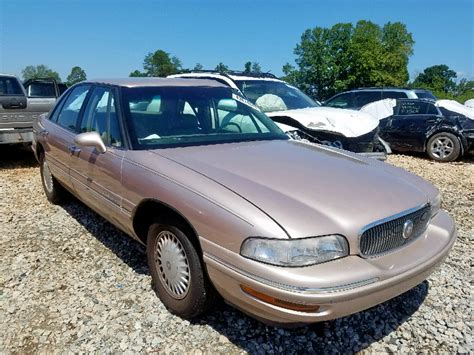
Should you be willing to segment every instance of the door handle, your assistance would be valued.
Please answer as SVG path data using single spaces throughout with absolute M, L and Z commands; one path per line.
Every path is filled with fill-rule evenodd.
M 81 149 L 77 147 L 72 145 L 73 146 L 68 146 L 68 150 L 71 155 L 77 154 L 80 153 Z
M 43 137 L 47 137 L 49 134 L 50 133 L 46 130 L 43 130 L 38 133 Z

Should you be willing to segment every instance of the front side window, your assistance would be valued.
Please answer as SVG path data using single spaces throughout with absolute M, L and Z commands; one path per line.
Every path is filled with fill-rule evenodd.
M 353 104 L 353 99 L 352 101 L 353 94 L 351 93 L 343 93 L 329 100 L 325 103 L 325 106 L 337 108 L 350 108 L 354 107 Z
M 126 115 L 126 120 L 134 149 L 151 149 L 165 147 L 226 143 L 258 140 L 287 139 L 286 135 L 280 130 L 272 120 L 262 113 L 251 103 L 237 95 L 233 94 L 231 88 L 173 87 L 145 87 L 141 88 L 122 88 L 123 108 Z
M 271 112 L 298 109 L 310 107 L 318 107 L 318 104 L 298 89 L 283 82 L 270 80 L 235 80 L 236 84 L 240 90 L 252 103 L 256 105 L 264 112 Z
M 80 128 L 80 132 L 89 132 L 94 131 L 99 134 L 106 145 L 116 147 L 122 147 L 122 137 L 119 124 L 114 96 L 112 91 L 108 88 L 102 87 L 96 87 L 92 93 L 85 108 Z
M 8 77 L 0 77 L 0 96 L 11 96 L 24 95 L 22 90 L 16 78 Z
M 81 109 L 90 87 L 89 85 L 82 85 L 74 88 L 70 93 L 64 103 L 62 108 L 57 117 L 57 123 L 61 126 L 75 132 L 76 130 L 77 121 Z

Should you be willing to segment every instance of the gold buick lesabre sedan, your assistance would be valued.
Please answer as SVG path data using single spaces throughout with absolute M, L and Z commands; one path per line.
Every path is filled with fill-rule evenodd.
M 154 287 L 163 304 L 172 312 L 186 318 L 198 316 L 210 307 L 215 296 L 219 294 L 229 303 L 252 316 L 270 324 L 295 325 L 336 318 L 366 309 L 403 293 L 426 279 L 443 260 L 453 245 L 456 235 L 454 222 L 440 207 L 440 195 L 437 189 L 419 177 L 387 164 L 345 151 L 289 139 L 273 122 L 253 105 L 226 86 L 211 80 L 142 78 L 82 82 L 69 89 L 60 99 L 52 111 L 35 121 L 33 149 L 38 160 L 45 194 L 51 202 L 59 202 L 66 189 L 120 229 L 145 245 Z

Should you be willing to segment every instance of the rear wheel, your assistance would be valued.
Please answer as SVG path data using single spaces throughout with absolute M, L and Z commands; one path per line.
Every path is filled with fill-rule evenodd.
M 40 157 L 40 172 L 44 191 L 47 198 L 50 202 L 56 204 L 60 202 L 64 198 L 65 192 L 64 188 L 60 184 L 54 177 L 51 172 L 48 164 L 45 158 L 44 152 Z
M 196 249 L 183 231 L 177 227 L 155 223 L 150 226 L 147 239 L 147 259 L 154 286 L 155 291 L 160 299 L 169 311 L 184 318 L 190 318 L 198 316 L 206 311 L 214 298 L 214 291 L 208 279 Z
M 443 162 L 450 162 L 455 160 L 459 157 L 461 152 L 461 148 L 459 140 L 456 136 L 450 133 L 446 132 L 442 132 L 434 135 L 428 140 L 427 147 L 427 153 L 432 160 Z

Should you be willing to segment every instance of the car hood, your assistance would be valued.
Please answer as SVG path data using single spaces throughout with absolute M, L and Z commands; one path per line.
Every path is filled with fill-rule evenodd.
M 289 117 L 297 121 L 309 129 L 330 131 L 340 133 L 347 137 L 358 137 L 374 130 L 379 124 L 378 120 L 368 113 L 352 110 L 327 107 L 313 107 L 309 108 L 271 112 L 265 112 L 270 117 L 284 116 Z
M 160 155 L 201 174 L 232 191 L 263 211 L 280 225 L 290 237 L 302 237 L 338 233 L 352 237 L 354 241 L 360 228 L 375 221 L 414 207 L 427 203 L 430 193 L 435 193 L 436 189 L 422 179 L 395 167 L 347 152 L 327 147 L 294 141 L 261 141 L 158 150 L 152 152 Z M 210 196 L 225 205 L 226 201 L 219 201 L 219 196 Z M 200 186 L 191 186 L 199 190 Z

